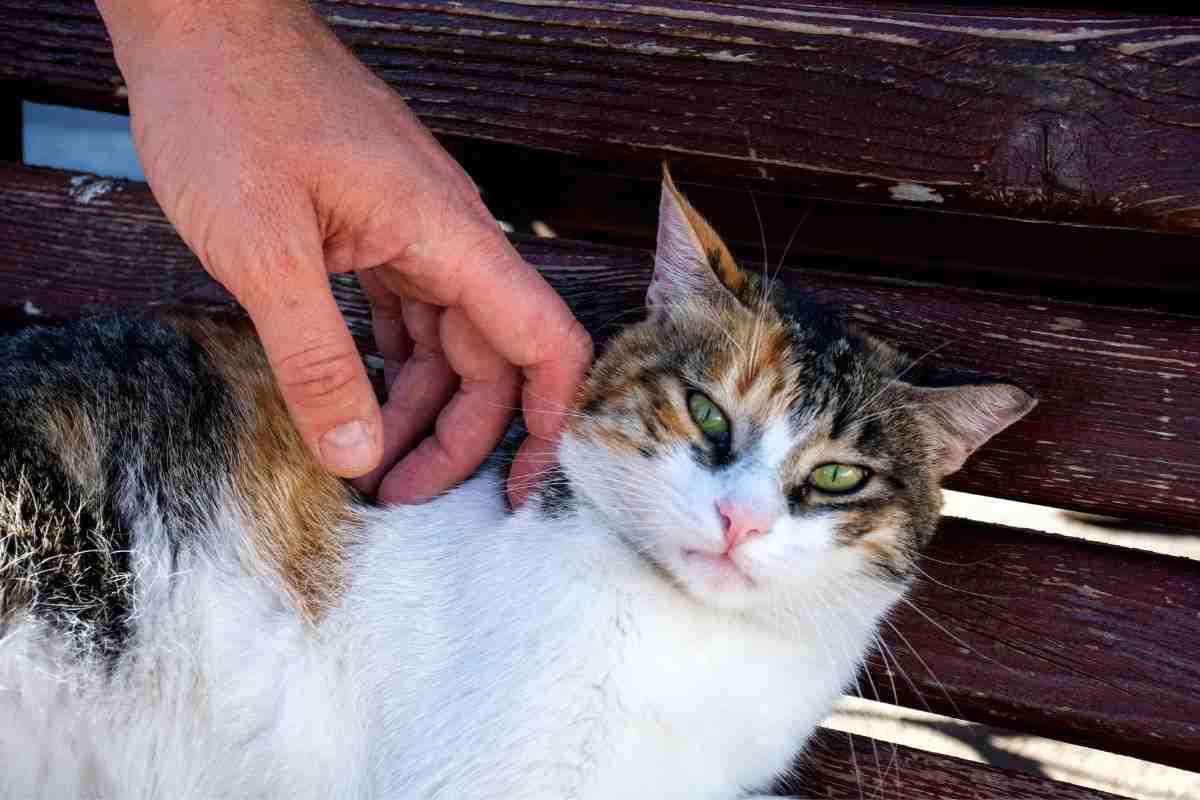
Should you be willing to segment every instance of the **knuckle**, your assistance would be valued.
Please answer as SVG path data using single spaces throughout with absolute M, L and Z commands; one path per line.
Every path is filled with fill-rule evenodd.
M 594 353 L 594 342 L 589 332 L 579 320 L 574 318 L 565 337 L 565 350 L 572 361 L 585 364 L 592 360 Z
M 288 354 L 279 360 L 275 369 L 281 390 L 294 402 L 303 407 L 327 408 L 344 404 L 346 396 L 357 382 L 360 366 L 356 354 L 350 354 L 338 346 L 316 345 Z

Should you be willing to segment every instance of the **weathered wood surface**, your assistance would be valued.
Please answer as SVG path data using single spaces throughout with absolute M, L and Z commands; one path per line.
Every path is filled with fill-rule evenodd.
M 650 5 L 594 0 L 475 0 L 428 2 L 342 0 L 316 3 L 341 38 L 402 94 L 434 131 L 592 157 L 654 161 L 667 154 L 705 174 L 738 176 L 791 193 L 997 212 L 1032 218 L 1089 220 L 1181 230 L 1200 227 L 1200 17 L 1064 10 L 987 9 L 855 1 L 832 6 L 781 0 L 768 6 L 694 0 L 666 0 Z M 123 88 L 100 20 L 89 0 L 0 0 L 0 79 L 30 96 L 115 109 L 124 108 Z
M 736 253 L 749 260 L 760 261 L 764 248 L 771 265 L 786 255 L 789 262 L 820 269 L 877 274 L 975 288 L 1017 291 L 1106 304 L 1132 305 L 1187 312 L 1200 308 L 1200 270 L 1196 270 L 1200 234 L 1169 233 L 1098 225 L 1048 224 L 988 214 L 947 213 L 897 204 L 887 206 L 844 200 L 808 200 L 777 191 L 774 186 L 732 185 L 675 166 L 674 177 L 696 206 L 704 211 Z M 443 141 L 481 186 L 495 214 L 526 233 L 537 219 L 564 237 L 637 247 L 654 247 L 661 175 L 657 165 L 601 162 L 476 141 L 449 138 Z
M 881 634 L 884 646 L 857 684 L 862 696 L 1126 754 L 1190 769 L 1200 765 L 1200 562 L 1127 549 L 1100 546 L 1080 540 L 947 518 L 928 553 L 908 604 L 901 605 Z
M 887 675 L 897 662 L 876 663 L 862 691 L 906 703 L 1179 764 L 1200 760 L 1200 564 L 963 522 L 948 522 L 913 600 L 935 623 L 911 609 L 902 610 L 884 638 L 904 674 Z M 995 371 L 1019 374 L 1044 396 L 1037 415 L 976 456 L 976 467 L 955 483 L 959 488 L 1113 511 L 1128 508 L 1132 516 L 1195 519 L 1193 507 L 1181 500 L 1195 485 L 1200 384 L 1195 378 L 1197 355 L 1172 348 L 1200 346 L 1198 320 L 1150 312 L 1069 304 L 789 270 L 784 279 L 831 300 L 847 301 L 874 329 L 917 350 L 942 343 L 951 329 L 958 332 L 934 357 L 948 364 L 984 364 Z M 91 311 L 229 310 L 233 301 L 204 274 L 162 217 L 144 184 L 73 179 L 67 173 L 0 165 L 0 309 L 11 316 L 72 317 Z M 650 266 L 644 251 L 536 239 L 518 245 L 564 295 L 593 331 L 601 335 L 634 316 Z M 367 342 L 366 305 L 351 279 L 338 279 L 334 286 L 354 330 Z M 1178 450 L 1137 414 L 1139 396 L 1149 415 L 1176 415 L 1168 424 L 1194 444 Z M 1145 371 L 1121 358 L 1126 350 L 1150 362 Z M 1137 347 L 1121 349 L 1123 330 Z
M 1118 800 L 1116 795 L 1075 785 L 883 742 L 872 742 L 871 738 L 822 729 L 815 735 L 810 754 L 798 761 L 796 777 L 783 783 L 776 792 L 795 797 L 847 800 L 1040 800 Z
M 940 366 L 978 370 L 1014 378 L 1034 391 L 1043 401 L 1028 419 L 996 438 L 951 484 L 955 489 L 1184 526 L 1200 521 L 1200 317 L 1093 305 L 787 268 L 781 273 L 785 281 L 849 311 L 869 329 Z M 163 218 L 145 185 L 77 178 L 55 171 L 0 165 L 0 305 L 17 314 L 28 304 L 50 316 L 76 315 L 87 309 L 155 309 L 174 302 L 209 308 L 229 307 L 230 299 L 198 267 Z M 649 257 L 645 251 L 533 239 L 519 244 L 597 334 L 633 317 L 649 274 Z M 360 336 L 368 336 L 367 309 L 349 281 L 337 282 L 348 320 Z

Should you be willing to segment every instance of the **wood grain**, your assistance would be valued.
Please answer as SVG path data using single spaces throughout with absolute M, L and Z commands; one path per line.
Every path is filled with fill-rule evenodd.
M 838 200 L 800 198 L 774 185 L 733 185 L 673 165 L 675 181 L 739 256 L 754 263 L 788 261 L 830 271 L 861 272 L 975 288 L 1032 293 L 1088 302 L 1139 306 L 1186 312 L 1200 307 L 1199 235 L 1095 225 L 1041 223 L 988 214 L 951 213 L 897 204 L 862 203 L 850 198 Z M 448 138 L 443 142 L 481 187 L 494 214 L 527 234 L 536 219 L 564 237 L 644 248 L 654 247 L 661 175 L 657 165 L 607 162 L 541 153 L 511 146 Z
M 831 7 L 783 0 L 768 6 L 684 0 L 640 4 L 593 0 L 471 0 L 444 2 L 340 0 L 315 3 L 343 41 L 402 94 L 430 127 L 441 133 L 604 159 L 655 162 L 668 155 L 701 175 L 736 177 L 802 195 L 996 212 L 1028 218 L 1106 222 L 1180 230 L 1200 229 L 1200 17 L 1086 11 L 965 8 L 852 0 Z M 97 13 L 87 0 L 0 0 L 0 79 L 28 96 L 113 109 L 125 108 L 123 86 Z
M 916 581 L 910 603 L 899 607 L 882 633 L 883 650 L 872 658 L 856 689 L 862 696 L 1134 756 L 1193 770 L 1200 762 L 1200 562 L 1128 549 L 1102 546 L 1080 540 L 947 518 L 921 564 L 925 574 Z
M 1200 760 L 1200 563 L 950 520 L 923 565 L 929 577 L 918 582 L 912 608 L 901 609 L 884 637 L 890 656 L 873 662 L 862 692 L 912 705 L 1185 766 Z M 1184 500 L 1196 486 L 1200 381 L 1195 380 L 1200 320 L 1152 312 L 790 270 L 783 278 L 797 288 L 846 305 L 874 329 L 917 350 L 950 341 L 930 359 L 1020 375 L 1044 397 L 1037 414 L 976 455 L 975 466 L 956 481 L 958 488 L 1163 520 L 1196 521 L 1195 508 Z M 237 308 L 229 297 L 207 278 L 161 216 L 145 185 L 7 165 L 0 167 L 0 308 L 10 318 L 58 319 L 115 310 L 143 313 L 179 308 L 216 312 Z M 649 270 L 649 253 L 550 239 L 517 243 L 601 339 L 636 314 Z M 333 287 L 352 327 L 369 350 L 367 308 L 352 278 L 338 278 Z
M 1041 404 L 1028 419 L 993 440 L 949 485 L 966 491 L 1155 522 L 1196 526 L 1200 515 L 1200 317 L 887 280 L 859 274 L 843 275 L 786 267 L 782 280 L 850 313 L 867 328 L 938 366 L 1006 376 L 1022 383 L 1041 397 Z M 231 307 L 232 301 L 199 267 L 162 217 L 145 185 L 0 165 L 0 307 L 19 314 L 27 303 L 51 318 L 112 309 L 150 311 L 179 303 L 209 311 Z M 526 240 L 518 246 L 568 300 L 593 332 L 602 337 L 636 315 L 651 267 L 648 252 L 554 240 Z M 365 344 L 369 335 L 368 310 L 352 279 L 339 279 L 335 286 L 350 324 Z
M 811 752 L 797 762 L 797 777 L 786 781 L 775 791 L 794 797 L 854 800 L 946 800 L 950 798 L 957 800 L 1048 800 L 1116 800 L 1116 795 L 1023 773 L 883 742 L 873 742 L 870 738 L 823 729 L 814 737 Z

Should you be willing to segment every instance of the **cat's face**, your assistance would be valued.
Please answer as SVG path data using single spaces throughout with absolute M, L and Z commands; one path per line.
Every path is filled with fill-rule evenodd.
M 625 541 L 697 599 L 714 606 L 735 609 L 769 607 L 804 589 L 834 584 L 849 574 L 902 582 L 913 569 L 915 553 L 932 535 L 941 505 L 939 482 L 981 443 L 1031 409 L 1035 401 L 1016 386 L 1000 383 L 934 388 L 913 385 L 906 358 L 796 297 L 788 297 L 752 272 L 739 268 L 720 239 L 666 178 L 664 185 L 654 279 L 648 292 L 649 318 L 617 336 L 589 374 L 564 438 L 561 460 L 572 484 Z

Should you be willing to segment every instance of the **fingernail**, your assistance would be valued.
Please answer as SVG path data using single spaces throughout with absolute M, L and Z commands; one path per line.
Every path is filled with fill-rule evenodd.
M 343 424 L 329 431 L 321 438 L 319 443 L 322 460 L 329 469 L 346 477 L 353 477 L 363 474 L 373 467 L 370 433 L 367 424 L 360 419 Z

